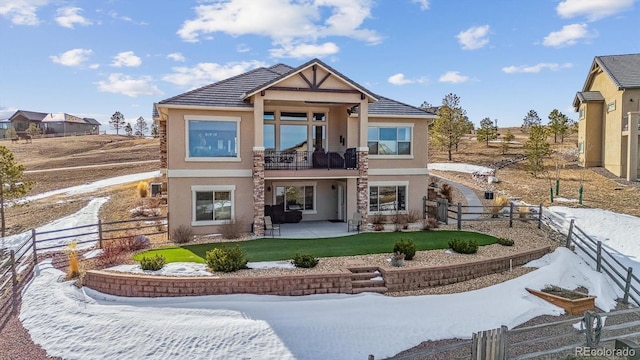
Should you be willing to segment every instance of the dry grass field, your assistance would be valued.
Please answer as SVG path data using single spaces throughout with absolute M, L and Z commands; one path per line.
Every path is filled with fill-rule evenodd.
M 513 197 L 519 197 L 528 203 L 561 206 L 578 207 L 578 203 L 550 201 L 549 188 L 555 188 L 556 170 L 560 180 L 560 188 L 559 197 L 578 200 L 580 184 L 583 184 L 583 207 L 608 209 L 617 212 L 640 216 L 640 188 L 636 186 L 623 185 L 598 173 L 592 169 L 585 169 L 578 167 L 576 161 L 561 154 L 576 148 L 577 135 L 573 134 L 563 143 L 553 143 L 553 137 L 548 138 L 554 152 L 545 162 L 546 168 L 544 173 L 535 177 L 526 170 L 526 160 L 496 171 L 500 183 L 490 185 L 473 181 L 470 174 L 432 171 L 434 175 L 440 175 L 461 182 L 481 191 L 492 190 Z M 486 165 L 524 153 L 523 145 L 529 136 L 521 132 L 519 128 L 510 128 L 516 138 L 508 153 L 503 155 L 500 143 L 490 143 L 488 148 L 485 143 L 479 143 L 474 136 L 467 136 L 453 155 L 453 162 Z M 447 162 L 447 153 L 430 144 L 429 155 L 429 162 Z M 500 129 L 502 135 L 507 129 Z

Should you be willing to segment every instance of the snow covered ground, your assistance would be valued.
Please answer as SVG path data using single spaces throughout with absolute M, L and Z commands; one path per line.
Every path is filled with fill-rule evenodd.
M 477 172 L 483 174 L 488 174 L 493 173 L 493 170 L 487 167 L 467 164 L 463 163 L 429 163 L 427 167 L 430 170 L 446 171 L 450 171 L 468 173 L 473 173 Z
M 128 298 L 106 295 L 87 289 L 78 289 L 70 282 L 58 282 L 63 273 L 47 264 L 39 265 L 39 274 L 25 290 L 20 318 L 34 341 L 45 348 L 49 355 L 72 359 L 104 358 L 133 359 L 148 358 L 187 359 L 363 359 L 373 353 L 377 359 L 387 357 L 425 341 L 457 337 L 468 338 L 476 331 L 508 325 L 509 329 L 539 315 L 559 315 L 562 310 L 526 292 L 525 287 L 540 289 L 550 283 L 571 289 L 581 285 L 597 296 L 597 306 L 606 310 L 612 309 L 619 294 L 603 276 L 593 270 L 569 250 L 561 248 L 529 265 L 538 269 L 516 279 L 487 288 L 460 294 L 404 297 L 390 297 L 374 294 L 345 295 L 341 294 L 292 297 L 237 295 L 165 298 Z
M 109 268 L 107 270 L 130 273 L 137 273 L 153 275 L 174 276 L 210 276 L 214 275 L 208 270 L 207 264 L 195 263 L 178 262 L 165 264 L 163 268 L 156 271 L 142 270 L 139 264 L 137 265 L 120 265 Z M 248 262 L 247 267 L 251 269 L 280 268 L 289 269 L 296 268 L 290 261 L 266 261 L 264 262 Z

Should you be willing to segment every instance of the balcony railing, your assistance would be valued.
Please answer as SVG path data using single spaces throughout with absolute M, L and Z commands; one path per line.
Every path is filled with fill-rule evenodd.
M 345 153 L 317 151 L 267 151 L 265 154 L 265 170 L 294 170 L 317 169 L 357 169 L 358 163 L 358 155 L 355 148 L 349 148 Z

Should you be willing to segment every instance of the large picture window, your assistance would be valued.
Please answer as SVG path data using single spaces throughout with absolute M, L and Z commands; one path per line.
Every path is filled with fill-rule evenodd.
M 305 185 L 303 186 L 276 186 L 275 191 L 275 204 L 284 204 L 285 211 L 295 210 L 306 211 L 315 211 L 315 186 L 311 185 Z
M 369 154 L 374 155 L 411 155 L 412 127 L 372 126 L 368 127 L 368 140 Z
M 192 186 L 193 207 L 193 225 L 211 225 L 222 224 L 233 219 L 234 215 L 233 198 L 234 186 Z
M 239 124 L 239 119 L 227 120 L 201 120 L 187 119 L 187 158 L 192 159 L 228 159 L 239 158 L 238 148 Z
M 369 186 L 369 212 L 381 212 L 406 211 L 406 201 L 407 185 L 391 185 L 387 186 Z

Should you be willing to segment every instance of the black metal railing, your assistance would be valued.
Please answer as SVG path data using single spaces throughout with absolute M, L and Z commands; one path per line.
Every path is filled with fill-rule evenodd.
M 350 148 L 343 153 L 319 151 L 269 151 L 265 153 L 265 170 L 293 170 L 316 169 L 357 169 L 358 163 L 358 155 L 355 148 Z

